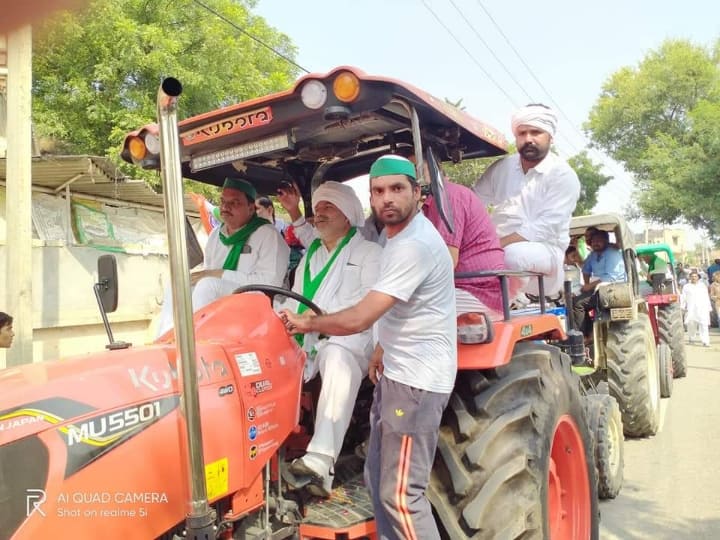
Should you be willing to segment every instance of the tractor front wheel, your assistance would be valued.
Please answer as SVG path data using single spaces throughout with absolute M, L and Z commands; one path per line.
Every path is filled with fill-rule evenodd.
M 585 396 L 585 403 L 588 425 L 592 438 L 594 455 L 598 478 L 598 494 L 600 499 L 614 499 L 619 493 L 622 486 L 624 474 L 624 442 L 622 421 L 619 407 L 616 400 L 608 394 L 598 393 Z
M 583 410 L 577 377 L 572 373 L 570 359 L 554 347 L 536 343 L 522 343 L 517 345 L 510 363 L 497 369 L 481 372 L 461 372 L 440 430 L 437 457 L 427 494 L 443 529 L 443 536 L 452 540 L 510 538 L 597 539 L 599 534 L 596 477 L 589 432 Z
M 607 378 L 611 395 L 617 400 L 620 407 L 625 435 L 632 437 L 645 437 L 655 435 L 659 426 L 660 414 L 660 394 L 659 373 L 654 335 L 648 315 L 640 312 L 637 319 L 624 322 L 611 322 L 609 327 L 606 347 L 607 365 Z
M 687 359 L 684 339 L 685 335 L 681 306 L 675 302 L 674 304 L 659 306 L 657 310 L 657 321 L 659 341 L 665 343 L 669 346 L 672 359 L 674 377 L 679 378 L 687 376 Z

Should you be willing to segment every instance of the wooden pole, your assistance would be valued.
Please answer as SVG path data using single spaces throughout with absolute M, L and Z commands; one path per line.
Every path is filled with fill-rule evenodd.
M 12 347 L 7 351 L 6 361 L 7 367 L 33 362 L 32 261 L 31 186 L 31 96 L 32 72 L 32 26 L 23 26 L 8 34 L 7 47 L 7 191 L 6 203 L 7 235 L 6 297 L 8 301 L 7 311 L 14 317 L 13 326 L 15 337 Z

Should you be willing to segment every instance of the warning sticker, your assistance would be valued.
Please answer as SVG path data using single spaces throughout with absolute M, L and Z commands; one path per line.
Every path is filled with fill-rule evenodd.
M 242 376 L 250 376 L 262 374 L 261 366 L 257 356 L 253 351 L 248 353 L 236 354 L 235 359 Z
M 228 467 L 228 459 L 225 457 L 212 463 L 206 464 L 205 469 L 207 492 L 208 501 L 214 499 L 226 493 L 229 488 L 229 484 L 228 480 L 229 476 Z

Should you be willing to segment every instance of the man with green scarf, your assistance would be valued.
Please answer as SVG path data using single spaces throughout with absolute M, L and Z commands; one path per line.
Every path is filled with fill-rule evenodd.
M 354 305 L 364 297 L 377 280 L 380 268 L 382 248 L 378 244 L 365 240 L 358 228 L 364 224 L 365 217 L 361 203 L 351 186 L 333 181 L 327 181 L 319 186 L 312 194 L 315 230 L 319 238 L 312 240 L 296 271 L 293 290 L 314 302 L 325 312 L 335 312 Z M 322 384 L 316 409 L 313 436 L 307 447 L 307 453 L 293 462 L 290 469 L 297 476 L 310 478 L 309 491 L 316 495 L 326 497 L 330 495 L 333 481 L 333 467 L 340 454 L 361 383 L 368 372 L 368 362 L 373 349 L 372 329 L 368 328 L 350 335 L 325 337 L 312 332 L 302 336 L 302 345 L 308 356 L 305 369 L 306 382 L 320 373 Z M 299 305 L 293 311 L 302 314 L 305 306 Z
M 222 223 L 210 233 L 205 249 L 203 269 L 191 273 L 190 279 L 193 286 L 192 304 L 195 311 L 223 296 L 230 294 L 238 287 L 251 284 L 282 286 L 289 263 L 289 248 L 281 236 L 270 222 L 257 216 L 255 207 L 256 191 L 250 182 L 237 178 L 225 178 L 219 206 Z M 172 328 L 172 304 L 167 290 L 158 326 L 157 338 Z

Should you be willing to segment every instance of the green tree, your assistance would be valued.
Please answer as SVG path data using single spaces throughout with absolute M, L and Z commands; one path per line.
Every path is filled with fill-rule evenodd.
M 289 87 L 297 75 L 297 69 L 229 24 L 192 1 L 160 2 L 141 0 L 92 0 L 84 13 L 64 13 L 48 22 L 37 32 L 34 46 L 33 117 L 36 133 L 59 143 L 63 151 L 108 155 L 118 160 L 119 148 L 126 133 L 154 120 L 157 89 L 164 76 L 174 76 L 182 82 L 184 89 L 180 114 L 185 117 Z M 269 26 L 262 17 L 252 15 L 255 0 L 204 0 L 207 5 L 251 34 L 290 58 L 297 53 L 289 38 Z
M 597 197 L 599 189 L 612 179 L 612 177 L 603 175 L 600 170 L 602 165 L 593 163 L 585 150 L 567 160 L 578 176 L 581 186 L 581 194 L 576 206 L 574 216 L 590 214 L 597 203 Z
M 655 51 L 651 51 L 637 67 L 624 67 L 609 78 L 590 114 L 586 127 L 594 144 L 605 150 L 635 175 L 638 208 L 644 216 L 663 223 L 671 223 L 679 219 L 706 230 L 716 237 L 720 236 L 720 200 L 717 187 L 720 176 L 720 73 L 720 40 L 712 51 L 683 40 L 667 40 Z

